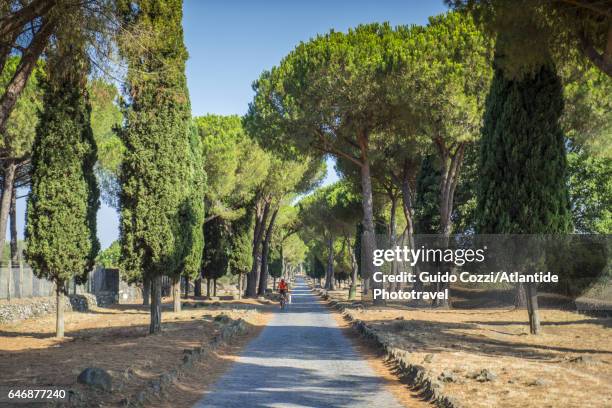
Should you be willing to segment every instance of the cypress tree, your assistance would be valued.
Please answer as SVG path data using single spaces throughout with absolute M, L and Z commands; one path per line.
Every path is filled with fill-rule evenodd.
M 559 121 L 563 108 L 563 100 L 561 84 L 552 66 L 543 66 L 534 75 L 518 80 L 507 80 L 499 69 L 496 71 L 487 102 L 481 145 L 478 194 L 479 233 L 530 234 L 551 234 L 571 231 L 571 220 L 567 182 L 564 136 Z
M 283 262 L 281 257 L 279 253 L 274 254 L 269 264 L 268 269 L 270 275 L 273 279 L 273 290 L 276 290 L 276 280 L 282 276 L 283 270 Z
M 188 184 L 189 191 L 186 203 L 182 209 L 182 219 L 181 224 L 185 227 L 183 234 L 185 242 L 184 244 L 187 249 L 182 270 L 183 275 L 187 280 L 192 279 L 196 279 L 200 277 L 202 258 L 204 247 L 204 218 L 205 216 L 204 199 L 206 184 L 206 176 L 203 165 L 204 157 L 202 142 L 194 123 L 191 127 L 190 144 L 190 181 Z
M 73 44 L 64 51 L 59 39 L 56 48 L 50 54 L 48 77 L 44 86 L 44 109 L 41 113 L 32 154 L 31 192 L 28 199 L 27 212 L 26 238 L 27 242 L 26 257 L 38 277 L 51 279 L 56 285 L 56 336 L 62 338 L 64 333 L 63 315 L 65 286 L 73 278 L 80 282 L 86 281 L 88 272 L 93 268 L 99 245 L 96 235 L 96 214 L 99 207 L 99 192 L 93 170 L 97 157 L 97 152 L 90 121 L 90 106 L 86 88 L 88 68 L 87 57 L 83 49 L 76 49 Z
M 253 220 L 253 209 L 251 206 L 242 217 L 232 222 L 232 229 L 230 237 L 231 244 L 229 258 L 229 266 L 232 274 L 238 274 L 238 286 L 239 296 L 242 297 L 243 293 L 243 274 L 247 274 L 251 270 L 253 259 L 252 254 Z
M 480 151 L 477 210 L 478 218 L 478 231 L 483 234 L 546 234 L 565 233 L 571 231 L 571 218 L 566 171 L 566 156 L 563 133 L 559 122 L 563 109 L 562 85 L 552 65 L 544 65 L 537 71 L 520 79 L 507 79 L 499 68 L 496 71 L 487 100 Z M 535 335 L 539 330 L 539 322 L 536 289 L 534 285 L 529 285 L 527 300 L 531 332 Z M 518 286 L 517 299 L 521 298 L 522 289 Z
M 432 153 L 425 156 L 421 164 L 420 170 L 416 180 L 415 219 L 415 232 L 418 234 L 434 234 L 438 232 L 440 223 L 439 198 L 440 173 L 439 166 L 436 166 L 436 158 Z
M 185 235 L 186 223 L 190 225 L 194 217 L 186 216 L 191 211 L 189 202 L 190 158 L 189 134 L 190 104 L 186 86 L 185 65 L 187 54 L 183 41 L 181 0 L 149 0 L 129 1 L 125 0 L 117 3 L 125 24 L 142 33 L 140 42 L 125 37 L 120 43 L 120 50 L 128 65 L 125 92 L 130 97 L 125 107 L 125 123 L 120 135 L 126 147 L 120 178 L 122 189 L 120 197 L 122 258 L 123 269 L 130 276 L 142 274 L 145 282 L 151 281 L 151 311 L 150 334 L 161 331 L 161 275 L 171 275 L 176 283 L 182 271 L 191 248 L 192 239 Z
M 226 274 L 230 263 L 231 245 L 227 222 L 221 218 L 218 217 L 205 223 L 204 231 L 205 241 L 209 244 L 205 245 L 202 262 L 203 270 L 202 276 L 207 279 L 207 296 L 211 296 L 210 289 L 211 279 L 214 283 L 214 296 L 216 296 L 216 280 Z

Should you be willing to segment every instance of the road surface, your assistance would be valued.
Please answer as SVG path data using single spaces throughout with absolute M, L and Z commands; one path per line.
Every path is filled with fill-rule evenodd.
M 250 342 L 232 366 L 193 408 L 298 408 L 311 407 L 316 408 L 339 407 L 397 408 L 402 407 L 389 391 L 384 389 L 383 382 L 358 353 L 344 335 L 329 311 L 320 304 L 300 277 L 292 291 L 292 302 L 287 311 L 277 313 L 256 339 Z

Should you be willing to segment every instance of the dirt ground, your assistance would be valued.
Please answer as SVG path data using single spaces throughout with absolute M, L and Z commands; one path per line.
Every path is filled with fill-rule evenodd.
M 380 331 L 396 346 L 409 352 L 409 360 L 426 368 L 432 377 L 443 383 L 445 394 L 454 398 L 465 407 L 482 407 L 612 407 L 612 319 L 582 315 L 568 310 L 541 309 L 542 334 L 537 336 L 529 335 L 526 310 L 510 308 L 462 309 L 449 310 L 414 308 L 395 304 L 382 307 L 368 306 L 351 312 L 357 317 Z M 345 292 L 331 292 L 332 297 L 345 299 Z M 480 375 L 485 370 L 493 375 Z
M 234 354 L 267 323 L 272 305 L 254 300 L 230 301 L 197 301 L 192 299 L 184 303 L 183 312 L 172 313 L 169 303 L 165 305 L 162 317 L 162 333 L 158 335 L 148 335 L 149 307 L 134 304 L 118 305 L 106 308 L 96 308 L 88 313 L 70 312 L 65 315 L 66 338 L 62 340 L 54 339 L 55 317 L 51 315 L 9 324 L 0 325 L 0 384 L 20 386 L 43 385 L 64 386 L 81 391 L 83 386 L 76 383 L 77 376 L 84 368 L 94 366 L 107 370 L 113 378 L 113 393 L 100 394 L 99 406 L 118 406 L 121 400 L 140 391 L 148 381 L 179 365 L 184 349 L 198 346 L 215 335 L 220 328 L 214 322 L 214 316 L 224 313 L 233 318 L 242 318 L 248 323 L 249 331 L 234 344 L 218 349 L 214 356 L 196 364 L 192 374 L 185 376 L 185 383 L 175 385 L 177 393 L 173 395 L 174 389 L 169 390 L 165 400 L 176 402 L 174 396 L 194 403 L 204 391 L 204 387 L 210 384 L 226 369 Z

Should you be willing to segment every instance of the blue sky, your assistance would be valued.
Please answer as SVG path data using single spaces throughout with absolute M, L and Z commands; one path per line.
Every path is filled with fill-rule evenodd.
M 374 1 L 354 0 L 283 0 L 235 1 L 185 0 L 183 22 L 185 41 L 190 57 L 187 63 L 187 76 L 194 117 L 208 113 L 225 114 L 244 114 L 253 95 L 251 84 L 263 71 L 275 65 L 300 42 L 331 30 L 344 31 L 359 24 L 388 21 L 393 25 L 416 24 L 426 24 L 428 16 L 443 13 L 447 9 L 442 0 L 378 0 Z M 107 247 L 118 237 L 118 216 L 115 210 L 103 205 L 98 214 L 98 235 L 103 249 Z M 25 199 L 20 199 L 18 205 L 19 232 L 23 230 Z M 335 181 L 337 177 L 333 169 L 333 161 L 328 160 L 328 173 L 326 183 Z

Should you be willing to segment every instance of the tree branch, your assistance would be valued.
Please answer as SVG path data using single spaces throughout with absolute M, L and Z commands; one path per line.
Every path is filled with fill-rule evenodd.
M 606 47 L 603 53 L 599 53 L 589 41 L 584 33 L 582 32 L 578 34 L 579 48 L 583 55 L 593 63 L 596 67 L 609 76 L 612 77 L 612 23 L 611 21 L 608 31 L 607 42 Z
M 55 22 L 47 19 L 43 24 L 27 50 L 23 55 L 17 69 L 0 100 L 0 134 L 4 133 L 11 113 L 18 97 L 25 87 L 26 83 L 46 45 L 51 34 L 55 28 Z
M 323 145 L 321 148 L 321 146 L 313 145 L 314 148 L 322 152 L 343 157 L 360 167 L 362 166 L 362 163 L 356 158 L 338 149 L 331 147 L 327 141 L 326 141 L 324 136 L 317 131 L 316 133 Z
M 38 0 L 31 3 L 17 11 L 0 19 L 0 37 L 11 37 L 11 35 L 15 30 L 19 30 L 27 23 L 38 17 L 41 17 L 47 14 L 56 4 L 56 0 Z
M 603 16 L 607 18 L 612 18 L 612 14 L 608 11 L 597 7 L 593 4 L 586 2 L 575 0 L 558 0 L 562 3 L 568 4 L 576 7 L 577 8 L 582 8 L 587 9 L 593 12 L 598 15 Z

